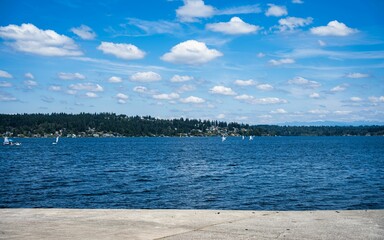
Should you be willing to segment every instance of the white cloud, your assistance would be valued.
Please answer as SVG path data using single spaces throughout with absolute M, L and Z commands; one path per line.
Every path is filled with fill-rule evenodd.
M 288 13 L 287 10 L 285 6 L 279 6 L 272 4 L 268 4 L 269 7 L 265 14 L 267 16 L 273 16 L 278 17 L 289 14 Z
M 333 114 L 340 115 L 347 115 L 351 113 L 352 113 L 352 111 L 342 110 L 338 110 L 333 112 L 335 113 Z
M 275 66 L 276 66 L 284 64 L 291 64 L 295 63 L 295 60 L 290 58 L 284 58 L 286 59 L 273 60 L 275 59 L 270 60 L 269 63 Z
M 150 82 L 159 81 L 161 80 L 161 76 L 154 72 L 150 71 L 148 72 L 138 72 L 132 75 L 130 78 L 132 81 L 143 82 Z
M 104 91 L 103 87 L 98 84 L 88 83 L 78 83 L 76 84 L 72 84 L 68 87 L 72 90 L 82 90 L 94 92 L 100 92 Z
M 59 74 L 58 72 L 58 77 L 63 80 L 71 80 L 78 79 L 82 80 L 86 78 L 85 76 L 79 73 L 68 73 L 60 72 Z
M 320 94 L 315 92 L 313 93 L 312 93 L 308 96 L 311 98 L 315 98 L 313 99 L 320 98 Z
M 26 80 L 25 82 L 24 80 L 24 85 L 29 89 L 31 89 L 38 85 L 39 84 L 35 81 L 31 80 Z
M 258 86 L 257 84 L 257 88 L 260 90 L 265 91 L 273 90 L 274 88 L 272 85 L 268 84 L 260 84 Z
M 313 114 L 318 114 L 322 115 L 330 113 L 329 112 L 328 110 L 316 109 L 312 109 L 314 110 L 309 110 L 308 113 Z
M 363 100 L 359 97 L 352 97 L 351 96 L 350 101 L 355 102 L 360 102 Z
M 214 87 L 210 89 L 210 92 L 214 94 L 229 95 L 236 95 L 236 94 L 231 88 L 223 86 L 214 86 Z
M 218 119 L 223 119 L 227 116 L 226 115 L 222 113 L 218 115 L 215 117 Z
M 332 21 L 331 21 L 325 26 L 315 27 L 310 29 L 311 33 L 316 35 L 323 36 L 347 36 L 354 33 L 358 32 L 358 30 L 347 27 L 344 23 L 339 22 L 336 20 Z
M 244 94 L 242 95 L 236 96 L 235 99 L 239 100 L 244 101 L 251 104 L 277 104 L 288 103 L 288 101 L 287 100 L 275 97 L 260 98 L 256 98 L 252 96 Z
M 256 85 L 255 81 L 251 79 L 247 80 L 235 80 L 234 84 L 240 86 L 251 86 Z
M 382 96 L 378 97 L 372 96 L 368 98 L 369 101 L 373 103 L 375 103 L 384 102 L 384 96 Z
M 107 42 L 102 42 L 97 48 L 106 54 L 110 54 L 122 59 L 131 60 L 138 59 L 142 59 L 147 54 L 134 45 L 130 44 L 117 43 Z
M 196 89 L 196 87 L 192 85 L 185 85 L 181 86 L 181 87 L 177 89 L 177 92 L 181 93 L 183 92 L 192 91 Z
M 172 34 L 181 29 L 181 27 L 179 23 L 171 22 L 162 20 L 154 21 L 149 21 L 133 18 L 128 18 L 128 20 L 129 24 L 133 25 L 139 28 L 148 34 L 163 34 L 168 33 Z
M 60 91 L 62 90 L 61 86 L 53 85 L 51 85 L 51 87 L 50 85 L 48 89 L 51 91 L 57 91 L 55 92 Z
M 0 87 L 12 87 L 12 84 L 10 82 L 4 81 L 0 81 Z
M 297 4 L 302 4 L 305 3 L 301 0 L 292 0 L 292 3 Z
M 206 18 L 210 17 L 214 15 L 215 10 L 212 6 L 208 5 L 205 5 L 204 1 L 202 0 L 184 0 L 184 5 L 180 7 L 176 10 L 176 14 L 180 21 L 185 22 L 194 22 L 198 21 L 198 18 Z
M 289 84 L 298 85 L 308 88 L 317 88 L 321 86 L 321 84 L 315 81 L 312 81 L 299 76 L 288 81 Z
M 117 95 L 116 93 L 116 97 L 117 99 L 119 104 L 125 104 L 127 101 L 129 97 L 128 95 L 122 93 L 118 93 Z
M 217 10 L 215 11 L 215 15 L 232 15 L 241 14 L 260 13 L 261 11 L 261 10 L 258 4 L 254 4 L 256 5 L 250 5 L 235 7 L 230 8 L 221 10 Z
M 369 74 L 359 73 L 350 73 L 345 76 L 348 78 L 355 78 L 353 79 L 362 78 L 367 78 L 371 76 Z
M 309 17 L 305 18 L 289 17 L 281 19 L 278 21 L 280 25 L 279 27 L 280 31 L 293 30 L 299 27 L 303 27 L 308 25 L 312 23 L 313 19 L 314 18 Z
M 168 62 L 179 64 L 187 64 L 196 65 L 206 63 L 214 59 L 223 55 L 222 53 L 214 49 L 208 49 L 205 43 L 194 40 L 189 40 L 178 44 L 172 47 L 171 51 L 163 55 L 161 59 Z
M 0 92 L 0 102 L 5 102 L 18 101 L 18 99 L 11 95 L 12 94 L 4 93 Z
M 207 24 L 206 27 L 208 29 L 215 32 L 220 32 L 226 34 L 234 35 L 241 34 L 247 34 L 256 32 L 256 31 L 260 30 L 260 27 L 258 26 L 246 23 L 241 19 L 238 17 L 232 17 L 229 22 L 222 22 L 210 24 Z
M 32 24 L 22 24 L 21 26 L 13 25 L 9 25 L 4 27 L 0 27 L 0 37 L 11 41 L 6 43 L 18 51 L 25 52 L 39 55 L 48 56 L 79 56 L 83 54 L 78 48 L 72 39 L 64 35 L 58 35 L 55 31 L 51 30 L 42 30 L 38 28 Z
M 86 97 L 91 98 L 97 98 L 98 96 L 96 93 L 92 92 L 86 92 L 85 95 Z
M 123 81 L 121 77 L 113 76 L 109 78 L 108 81 L 108 82 L 113 83 L 121 83 Z
M 280 108 L 279 109 L 273 110 L 270 112 L 273 114 L 285 114 L 288 112 L 284 109 Z
M 7 72 L 2 70 L 0 70 L 0 78 L 13 78 L 13 76 Z
M 260 52 L 257 54 L 257 57 L 262 58 L 266 56 L 264 53 Z
M 143 93 L 147 93 L 148 91 L 148 89 L 146 87 L 142 86 L 135 86 L 133 89 L 134 92 Z
M 319 46 L 323 46 L 322 47 L 327 45 L 326 42 L 322 41 L 323 40 L 318 40 L 318 42 Z
M 71 28 L 71 31 L 75 34 L 81 38 L 85 40 L 93 40 L 96 36 L 95 32 L 89 27 L 85 25 L 82 25 L 76 28 Z
M 339 85 L 335 87 L 330 90 L 330 91 L 334 93 L 337 92 L 341 92 L 345 90 L 346 90 L 346 85 Z
M 29 79 L 34 79 L 34 77 L 32 73 L 26 73 L 24 76 Z
M 185 76 L 178 75 L 174 75 L 171 79 L 171 82 L 184 82 L 189 81 L 194 79 L 194 77 L 185 75 Z
M 191 96 L 189 96 L 189 97 L 181 99 L 179 100 L 183 103 L 192 103 L 197 104 L 204 103 L 205 101 L 205 100 L 199 97 Z
M 175 93 L 171 93 L 169 94 L 161 94 L 153 95 L 154 100 L 155 99 L 162 100 L 171 100 L 178 99 L 180 97 L 179 94 Z

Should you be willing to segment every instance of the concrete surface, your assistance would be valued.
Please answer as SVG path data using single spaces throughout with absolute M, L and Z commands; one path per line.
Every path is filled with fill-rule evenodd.
M 157 239 L 172 240 L 181 239 L 185 240 L 192 239 L 333 239 L 384 239 L 384 210 L 354 211 L 246 211 L 198 210 L 143 210 L 65 209 L 0 209 L 0 239 L 134 239 Z

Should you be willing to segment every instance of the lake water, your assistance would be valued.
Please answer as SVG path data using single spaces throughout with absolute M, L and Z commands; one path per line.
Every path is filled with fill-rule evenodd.
M 384 137 L 255 137 L 253 141 L 243 140 L 239 137 L 230 137 L 223 143 L 219 137 L 194 138 L 61 138 L 58 145 L 52 145 L 53 139 L 16 139 L 21 142 L 22 146 L 0 146 L 0 208 L 112 208 L 135 209 L 234 209 L 257 210 L 376 209 L 384 209 Z

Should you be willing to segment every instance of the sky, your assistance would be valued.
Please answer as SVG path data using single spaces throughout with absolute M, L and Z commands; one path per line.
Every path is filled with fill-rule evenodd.
M 103 1 L 61 0 L 0 0 L 0 113 L 95 113 L 106 112 L 129 115 L 150 116 L 164 119 L 181 118 L 205 119 L 252 124 L 277 124 L 297 122 L 384 122 L 384 0 L 321 1 L 303 0 L 258 1 L 244 0 L 233 1 L 217 0 L 144 0 L 138 1 L 116 0 Z

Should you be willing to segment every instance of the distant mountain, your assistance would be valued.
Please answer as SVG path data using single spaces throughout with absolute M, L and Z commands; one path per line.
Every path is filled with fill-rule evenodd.
M 296 121 L 294 122 L 290 122 L 277 124 L 277 125 L 282 126 L 374 126 L 372 125 L 384 126 L 384 122 L 372 121 L 361 121 L 347 122 L 327 121 L 322 121 L 304 122 L 300 122 Z

